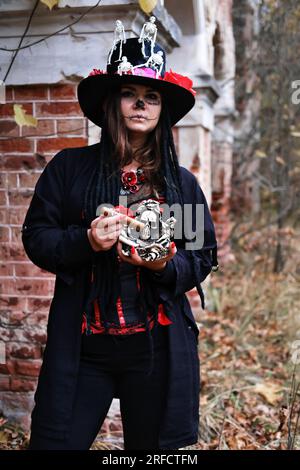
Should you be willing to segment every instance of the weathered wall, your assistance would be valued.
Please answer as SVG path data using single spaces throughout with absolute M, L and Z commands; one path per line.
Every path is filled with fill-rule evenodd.
M 233 6 L 234 28 L 234 32 L 237 44 L 236 51 L 237 65 L 236 70 L 236 85 L 235 90 L 237 114 L 237 118 L 234 123 L 235 133 L 235 139 L 233 153 L 233 176 L 232 180 L 233 188 L 231 196 L 231 207 L 233 212 L 238 215 L 242 215 L 240 212 L 246 210 L 255 213 L 259 212 L 260 208 L 260 183 L 259 178 L 254 177 L 255 172 L 259 172 L 260 163 L 258 158 L 253 158 L 253 150 L 255 123 L 259 112 L 261 97 L 259 86 L 259 78 L 256 74 L 257 62 L 257 39 L 259 31 L 259 23 L 258 16 L 260 5 L 259 0 L 235 0 Z
M 65 85 L 12 87 L 7 88 L 7 103 L 0 106 L 0 137 L 11 137 L 0 140 L 0 174 L 1 182 L 0 201 L 1 279 L 0 316 L 1 320 L 0 335 L 6 346 L 6 362 L 0 365 L 0 393 L 1 411 L 6 415 L 14 418 L 27 427 L 29 423 L 29 413 L 32 407 L 32 399 L 41 362 L 43 348 L 46 338 L 46 327 L 50 303 L 54 287 L 54 276 L 33 265 L 26 256 L 21 241 L 21 228 L 37 179 L 46 163 L 61 148 L 87 145 L 86 121 L 83 117 L 76 99 L 76 87 L 72 84 Z M 26 111 L 38 118 L 38 128 L 19 127 L 13 119 L 13 103 L 21 104 Z
M 232 187 L 232 159 L 234 134 L 235 99 L 234 95 L 235 79 L 235 42 L 233 33 L 232 14 L 232 0 L 205 0 L 206 20 L 206 27 L 209 38 L 209 53 L 210 71 L 215 77 L 221 89 L 221 94 L 215 105 L 215 124 L 212 136 L 212 143 L 211 164 L 213 169 L 212 174 L 212 204 L 211 208 L 216 225 L 219 244 L 219 252 L 223 263 L 233 259 L 230 249 L 229 235 L 231 227 L 230 210 L 230 202 Z

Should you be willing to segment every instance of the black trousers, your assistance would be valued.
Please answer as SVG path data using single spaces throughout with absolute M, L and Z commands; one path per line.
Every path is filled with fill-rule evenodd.
M 167 371 L 168 363 L 167 359 L 166 332 L 167 327 L 158 325 L 151 333 L 153 338 L 154 364 L 152 373 L 147 375 L 149 367 L 149 340 L 145 332 L 119 337 L 108 335 L 92 335 L 88 337 L 83 336 L 82 352 L 74 406 L 72 416 L 70 435 L 67 440 L 63 441 L 38 436 L 32 428 L 29 450 L 88 450 L 92 444 L 100 430 L 114 397 L 119 397 L 124 439 L 124 450 L 136 450 L 159 449 L 158 436 L 167 394 Z

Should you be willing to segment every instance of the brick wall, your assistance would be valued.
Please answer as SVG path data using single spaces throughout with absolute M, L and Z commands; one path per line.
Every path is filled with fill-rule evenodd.
M 64 84 L 52 86 L 21 86 L 7 89 L 7 103 L 0 106 L 0 241 L 1 257 L 0 280 L 1 286 L 0 309 L 0 337 L 6 346 L 6 364 L 0 364 L 0 411 L 28 427 L 30 413 L 33 403 L 33 392 L 36 386 L 36 381 L 41 363 L 42 349 L 46 339 L 46 327 L 49 308 L 54 286 L 54 276 L 33 265 L 28 259 L 23 248 L 20 229 L 30 202 L 37 179 L 43 168 L 56 152 L 63 148 L 87 145 L 87 128 L 76 98 L 76 84 Z M 38 119 L 38 127 L 20 127 L 15 123 L 13 116 L 13 104 L 22 104 L 24 109 Z

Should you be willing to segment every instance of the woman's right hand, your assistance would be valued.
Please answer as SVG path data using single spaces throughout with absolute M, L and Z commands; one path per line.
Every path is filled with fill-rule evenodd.
M 122 229 L 122 225 L 121 220 L 126 221 L 126 216 L 122 214 L 119 214 L 114 216 L 106 216 L 102 215 L 93 220 L 91 224 L 91 228 L 88 231 L 88 237 L 91 245 L 94 251 L 106 251 L 110 249 L 117 241 L 119 236 Z

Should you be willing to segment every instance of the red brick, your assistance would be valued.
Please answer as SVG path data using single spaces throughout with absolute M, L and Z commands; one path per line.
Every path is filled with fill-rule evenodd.
M 46 331 L 49 315 L 49 308 L 48 311 L 40 312 L 41 311 L 37 310 L 34 312 L 30 312 L 26 317 L 23 323 L 28 326 L 30 327 L 27 331 L 34 332 L 34 334 L 37 333 L 40 335 L 44 338 Z M 26 332 L 26 342 L 28 339 L 28 335 Z M 35 330 L 31 327 L 36 327 Z M 51 301 L 50 297 L 47 298 Z
M 19 187 L 22 188 L 35 188 L 35 186 L 40 175 L 40 172 L 32 172 L 28 173 L 19 173 Z
M 41 169 L 46 165 L 45 160 L 44 162 L 39 158 L 35 155 L 24 155 L 20 154 L 18 155 L 14 155 L 4 156 L 0 157 L 0 168 L 7 170 L 24 170 Z
M 44 85 L 34 85 L 32 86 L 18 86 L 14 88 L 15 97 L 15 101 L 32 101 L 48 99 L 48 87 Z
M 6 391 L 10 390 L 10 381 L 9 377 L 5 377 L 1 376 L 0 379 L 0 390 L 2 391 Z
M 0 188 L 4 189 L 5 188 L 7 187 L 7 172 L 0 172 Z
M 8 224 L 11 225 L 22 225 L 24 221 L 25 217 L 25 212 L 24 208 L 16 207 L 11 207 L 9 208 L 8 217 Z
M 16 343 L 8 342 L 7 345 L 7 353 L 10 357 L 14 358 L 25 359 L 40 359 L 41 357 L 41 346 L 37 345 L 33 345 L 29 343 Z
M 24 298 L 19 297 L 15 296 L 6 297 L 2 295 L 0 298 L 0 305 L 3 309 L 3 307 L 17 309 L 22 310 L 20 309 L 25 309 L 26 303 L 27 305 L 27 300 Z
M 26 139 L 18 138 L 20 139 L 8 140 L 0 139 L 0 151 L 5 152 L 33 152 L 34 148 L 34 142 L 30 140 Z
M 17 392 L 35 391 L 37 385 L 37 381 L 35 380 L 25 379 L 27 378 L 12 377 L 11 380 L 11 390 Z
M 50 119 L 51 120 L 45 119 L 39 119 L 38 122 L 37 127 L 32 127 L 24 126 L 22 129 L 22 136 L 37 136 L 54 135 L 55 133 L 55 124 L 54 120 Z
M 46 329 L 46 325 L 44 324 L 42 325 L 41 325 L 39 329 L 35 328 L 36 329 L 31 328 L 25 331 L 25 336 L 28 341 L 30 341 L 44 345 L 46 344 L 47 336 Z
M 3 190 L 0 190 L 0 205 L 3 206 L 7 205 L 7 191 Z
M 30 262 L 26 263 L 18 263 L 14 265 L 15 267 L 15 275 L 18 277 L 50 277 L 55 276 L 50 273 L 41 269 Z
M 4 277 L 1 281 L 2 287 L 2 292 L 7 295 L 14 295 L 18 294 L 26 295 L 47 296 L 53 293 L 53 283 L 51 280 L 41 279 L 4 279 Z
M 0 224 L 7 224 L 8 222 L 8 209 L 6 208 L 0 208 Z
M 10 313 L 10 315 L 9 320 L 10 324 L 14 326 L 14 335 L 16 331 L 16 327 L 20 326 L 23 327 L 24 327 L 25 320 L 26 318 L 26 314 L 23 312 L 14 312 L 14 311 Z M 12 337 L 9 339 L 13 340 L 15 339 L 12 334 Z M 27 300 L 25 299 L 23 298 L 23 300 Z
M 46 153 L 45 158 L 48 164 L 52 159 L 52 153 L 51 155 L 47 155 Z
M 10 232 L 9 227 L 6 227 L 0 226 L 0 243 L 7 242 L 9 241 L 10 237 Z
M 10 190 L 8 191 L 9 201 L 9 205 L 16 206 L 24 206 L 28 207 L 33 195 L 33 190 L 29 189 L 25 189 L 27 190 Z
M 0 259 L 5 260 L 9 259 L 12 260 L 23 261 L 28 260 L 27 256 L 22 245 L 21 247 L 20 244 L 14 244 L 10 243 L 8 244 L 0 244 Z
M 62 149 L 62 148 L 75 147 L 79 147 L 87 145 L 87 139 L 83 138 L 77 138 L 71 137 L 73 138 L 57 138 L 38 140 L 37 145 L 37 151 L 40 152 L 56 152 Z
M 32 340 L 32 333 L 34 336 L 34 340 L 45 344 L 46 338 L 46 329 L 48 321 L 49 309 L 48 311 L 42 312 L 38 311 L 34 312 L 26 317 L 25 324 L 31 328 L 27 330 L 26 336 L 26 340 Z M 50 297 L 48 301 L 51 301 Z M 33 327 L 37 327 L 34 330 Z
M 0 107 L 0 117 L 8 117 L 12 118 L 14 117 L 14 113 L 13 104 L 7 103 L 5 104 L 1 104 Z M 23 110 L 26 111 L 27 114 L 31 114 L 32 116 L 33 110 L 33 105 L 28 103 L 24 104 L 22 104 Z
M 18 184 L 17 173 L 9 173 L 7 174 L 8 180 L 8 188 L 17 188 Z
M 21 231 L 21 226 L 17 226 L 19 227 L 11 227 L 11 242 L 14 243 L 18 243 L 22 244 Z
M 40 103 L 36 103 L 36 117 L 40 117 L 59 116 L 63 117 L 66 116 L 77 116 L 77 115 L 82 117 L 83 114 L 80 107 L 78 102 L 62 102 Z
M 86 133 L 86 121 L 82 119 L 66 119 L 62 120 L 57 120 L 57 134 L 68 134 L 85 135 Z
M 52 298 L 28 298 L 28 311 L 31 312 L 36 312 L 34 311 L 43 312 L 49 312 L 49 310 Z
M 13 276 L 13 265 L 11 264 L 5 263 L 1 263 L 0 266 L 0 275 L 3 276 Z
M 37 360 L 33 361 L 25 360 L 17 360 L 16 363 L 16 370 L 17 374 L 28 376 L 37 377 L 39 374 L 40 369 L 41 365 L 41 361 Z
M 0 136 L 3 137 L 9 138 L 10 137 L 15 137 L 20 135 L 20 128 L 15 121 L 9 120 L 5 121 L 1 121 L 0 124 Z
M 15 370 L 15 361 L 13 361 L 9 359 L 7 359 L 5 364 L 0 364 L 0 374 L 5 374 L 7 375 L 14 374 Z
M 6 97 L 6 102 L 13 101 L 14 101 L 13 90 L 13 88 L 9 86 L 6 86 L 6 94 L 5 99 Z
M 11 333 L 8 339 L 8 341 L 15 341 L 15 332 L 18 327 L 22 328 L 22 332 L 24 328 L 24 325 L 26 325 L 26 319 L 28 314 L 26 313 L 25 308 L 23 312 L 19 311 L 20 312 L 12 311 L 7 311 L 7 323 L 12 329 Z M 26 301 L 26 297 L 25 299 L 24 297 L 20 299 Z M 23 337 L 23 341 L 27 341 L 27 339 Z M 19 337 L 18 340 L 19 342 Z
M 76 100 L 77 96 L 77 87 L 76 85 L 68 84 L 62 84 L 64 85 L 59 85 L 50 87 L 50 100 L 65 100 L 72 99 Z

